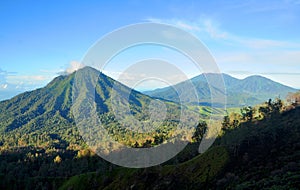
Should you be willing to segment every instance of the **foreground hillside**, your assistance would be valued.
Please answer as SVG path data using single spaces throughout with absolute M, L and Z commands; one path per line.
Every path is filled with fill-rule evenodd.
M 201 155 L 197 156 L 189 161 L 175 165 L 168 165 L 143 169 L 136 169 L 120 168 L 105 174 L 90 173 L 72 177 L 60 189 L 197 189 L 208 186 L 212 179 L 221 173 L 228 162 L 228 151 L 223 147 L 215 147 Z
M 105 174 L 93 173 L 89 173 L 72 177 L 64 183 L 61 189 L 294 189 L 298 189 L 300 185 L 300 145 L 299 141 L 300 133 L 300 107 L 284 111 L 281 114 L 276 108 L 277 102 L 261 108 L 271 109 L 267 112 L 261 109 L 261 113 L 267 113 L 264 118 L 247 120 L 234 127 L 230 121 L 228 129 L 224 122 L 224 135 L 217 140 L 214 146 L 205 153 L 183 163 L 175 165 L 166 165 L 145 169 L 136 170 L 123 168 L 109 172 Z

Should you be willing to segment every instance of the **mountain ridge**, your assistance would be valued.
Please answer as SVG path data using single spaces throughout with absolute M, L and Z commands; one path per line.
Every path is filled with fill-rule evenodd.
M 194 85 L 200 98 L 199 99 L 200 105 L 205 105 L 213 103 L 222 103 L 220 102 L 211 102 L 210 88 L 217 88 L 212 90 L 219 93 L 223 93 L 222 90 L 210 85 L 207 81 L 219 80 L 221 76 L 224 83 L 226 91 L 223 95 L 227 95 L 227 106 L 232 107 L 240 107 L 248 105 L 254 106 L 254 105 L 262 103 L 270 98 L 274 99 L 278 97 L 284 97 L 290 92 L 296 92 L 297 89 L 290 87 L 274 81 L 268 78 L 259 75 L 255 75 L 249 76 L 243 79 L 238 79 L 224 73 L 219 74 L 217 73 L 206 73 L 199 75 L 192 78 L 190 80 Z M 144 93 L 151 96 L 168 100 L 176 102 L 180 102 L 174 91 L 172 92 L 171 87 L 165 87 L 163 88 L 155 89 L 151 91 L 145 91 Z M 175 84 L 176 89 L 181 89 L 185 81 Z
M 260 103 L 259 101 L 264 100 L 269 97 L 266 96 L 272 94 L 269 98 L 275 98 L 274 95 L 277 97 L 281 95 L 285 96 L 287 95 L 287 91 L 292 92 L 296 92 L 298 89 L 276 82 L 266 77 L 259 75 L 254 75 L 248 76 L 242 79 L 239 79 L 225 73 L 202 73 L 201 75 L 195 76 L 188 80 L 192 81 L 195 86 L 199 88 L 198 93 L 206 98 L 203 99 L 209 100 L 210 98 L 209 94 L 210 92 L 209 88 L 215 88 L 207 83 L 206 77 L 215 78 L 215 76 L 221 76 L 224 81 L 225 87 L 229 96 L 233 94 L 247 93 L 249 94 L 244 94 L 240 95 L 249 97 L 250 96 L 257 101 L 249 104 L 254 105 Z M 156 98 L 174 102 L 179 102 L 179 100 L 173 97 L 175 93 L 171 93 L 171 96 L 168 91 L 172 86 L 167 86 L 167 87 L 153 89 L 153 90 L 140 91 L 133 89 L 131 89 L 137 93 L 143 94 L 149 96 L 153 96 Z M 43 87 L 38 88 L 33 90 L 22 92 L 8 99 L 4 99 L 0 101 L 0 102 L 9 100 L 14 98 L 22 94 L 40 89 L 46 87 L 55 81 L 70 76 L 74 75 L 75 72 L 65 75 L 60 75 L 56 77 Z M 256 87 L 260 87 L 261 90 L 266 90 L 273 91 L 270 93 L 263 92 L 264 95 L 260 98 L 255 98 L 258 94 L 253 95 L 252 92 L 259 93 L 263 93 L 260 91 L 257 91 Z M 277 87 L 276 94 L 273 94 L 274 90 L 265 87 L 275 85 Z M 103 73 L 91 67 L 88 66 L 84 68 L 92 69 L 95 72 L 99 72 L 99 75 L 104 75 Z M 187 81 L 183 81 L 173 85 L 174 86 L 178 85 Z M 115 82 L 116 80 L 106 75 L 105 75 Z M 261 87 L 261 83 L 269 84 Z M 259 85 L 255 85 L 258 81 Z M 213 90 L 218 91 L 218 88 Z M 242 104 L 246 106 L 246 103 Z M 234 104 L 235 107 L 238 104 Z M 284 91 L 284 93 L 281 92 Z M 163 94 L 166 93 L 166 95 Z
M 85 111 L 90 109 L 86 106 L 82 106 L 77 109 L 79 104 L 86 103 L 95 107 L 103 125 L 111 129 L 112 134 L 122 135 L 122 139 L 128 140 L 124 136 L 143 136 L 139 133 L 134 133 L 129 130 L 125 133 L 122 128 L 116 117 L 117 112 L 129 111 L 133 118 L 129 119 L 127 114 L 123 115 L 123 125 L 133 126 L 137 128 L 142 126 L 133 124 L 133 119 L 149 121 L 143 123 L 142 128 L 151 126 L 151 114 L 148 110 L 149 105 L 154 99 L 128 87 L 109 77 L 94 68 L 86 67 L 69 75 L 58 76 L 44 87 L 31 91 L 25 92 L 8 100 L 0 101 L 0 142 L 11 147 L 18 146 L 18 142 L 9 142 L 6 140 L 8 136 L 18 134 L 26 139 L 23 141 L 27 141 L 33 137 L 31 136 L 42 135 L 48 136 L 43 141 L 44 144 L 52 140 L 49 134 L 53 133 L 65 138 L 66 144 L 68 146 L 75 142 L 75 139 L 65 137 L 66 131 L 74 131 L 71 133 L 78 133 L 76 126 L 77 121 L 76 116 L 83 116 Z M 166 123 L 173 125 L 179 116 L 181 107 L 173 103 L 165 101 L 166 108 L 171 110 L 165 116 L 172 119 Z M 117 98 L 117 104 L 113 103 L 112 98 Z M 166 126 L 162 125 L 158 130 L 162 130 Z M 79 86 L 80 90 L 73 90 Z M 130 147 L 132 142 L 127 141 Z M 148 133 L 150 135 L 156 131 Z

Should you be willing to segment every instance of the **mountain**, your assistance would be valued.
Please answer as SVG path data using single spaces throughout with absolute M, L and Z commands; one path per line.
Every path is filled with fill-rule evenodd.
M 132 89 L 122 84 L 90 67 L 86 67 L 68 75 L 57 77 L 46 86 L 42 88 L 32 91 L 23 93 L 11 99 L 0 102 L 0 145 L 13 147 L 20 146 L 27 146 L 31 144 L 35 146 L 63 146 L 60 148 L 65 148 L 83 143 L 80 139 L 78 132 L 80 118 L 89 116 L 88 107 L 92 110 L 94 104 L 102 124 L 108 129 L 114 138 L 127 145 L 131 146 L 135 143 L 139 143 L 141 147 L 148 136 L 151 140 L 159 130 L 166 132 L 179 123 L 180 113 L 185 109 L 174 103 L 161 100 L 159 101 Z M 160 110 L 155 110 L 155 104 L 159 105 L 162 102 L 167 110 L 165 122 L 160 124 L 159 117 Z M 159 137 L 167 141 L 169 135 L 164 135 Z M 20 137 L 19 141 L 14 141 L 13 137 Z M 128 130 L 123 129 L 128 126 Z M 153 110 L 148 110 L 152 107 Z M 74 126 L 77 122 L 77 127 Z M 86 123 L 87 127 L 90 124 Z
M 106 172 L 116 166 L 95 155 L 95 150 L 93 144 L 97 148 L 102 144 L 110 146 L 104 147 L 103 152 L 112 154 L 119 151 L 120 147 L 115 147 L 113 143 L 107 143 L 107 139 L 112 139 L 126 147 L 135 147 L 137 151 L 147 147 L 163 147 L 179 139 L 181 147 L 185 145 L 192 135 L 182 141 L 177 137 L 182 137 L 182 127 L 178 129 L 179 120 L 186 109 L 176 103 L 155 99 L 129 88 L 98 71 L 90 67 L 85 67 L 69 75 L 59 76 L 42 88 L 20 94 L 11 99 L 0 102 L 0 189 L 53 189 L 57 189 L 59 184 L 67 178 L 81 173 L 98 170 Z M 86 116 L 93 118 L 89 114 L 92 109 L 96 109 L 95 115 L 100 121 L 106 132 L 104 135 L 97 124 L 92 129 L 94 123 L 85 122 L 83 126 L 81 118 Z M 160 111 L 154 108 L 164 105 L 166 110 L 164 122 L 159 121 L 162 115 Z M 192 113 L 185 117 L 190 121 Z M 84 134 L 79 130 L 88 130 Z M 167 156 L 173 153 L 170 149 Z M 195 131 L 189 129 L 188 134 Z M 85 140 L 90 137 L 89 142 Z M 131 114 L 121 114 L 126 112 Z M 136 121 L 141 121 L 141 124 Z
M 299 185 L 299 142 L 300 108 L 295 103 L 282 109 L 275 109 L 282 104 L 272 102 L 264 107 L 253 109 L 253 115 L 259 115 L 251 121 L 245 121 L 242 116 L 236 115 L 229 120 L 229 124 L 235 127 L 228 127 L 209 150 L 202 154 L 198 154 L 199 142 L 189 143 L 183 151 L 167 162 L 155 167 L 140 169 L 136 169 L 120 167 L 108 162 L 96 155 L 83 140 L 76 126 L 76 120 L 74 116 L 86 116 L 85 108 L 91 106 L 87 100 L 94 100 L 95 106 L 102 122 L 106 125 L 111 137 L 126 145 L 141 149 L 162 144 L 175 132 L 173 124 L 177 122 L 178 112 L 182 111 L 176 103 L 161 100 L 169 110 L 167 117 L 176 119 L 163 124 L 168 127 L 157 128 L 154 132 L 134 133 L 121 127 L 116 120 L 112 98 L 117 96 L 120 110 L 125 108 L 123 103 L 128 94 L 130 111 L 134 117 L 143 120 L 149 121 L 148 106 L 157 100 L 127 87 L 92 68 L 86 67 L 72 74 L 65 76 L 59 76 L 43 88 L 21 94 L 9 100 L 0 102 L 0 189 L 147 189 L 274 189 L 297 189 Z M 199 85 L 198 89 L 208 89 L 207 85 L 200 76 L 198 80 Z M 227 84 L 235 84 L 239 80 L 227 76 Z M 78 101 L 75 106 L 84 105 L 81 110 L 73 109 L 74 98 Z M 127 124 L 135 124 L 132 118 L 125 117 Z M 245 79 L 244 83 L 249 89 L 253 88 Z M 224 93 L 216 89 L 216 93 Z M 90 131 L 96 135 L 98 131 Z
M 211 87 L 213 92 L 219 93 L 220 97 L 222 95 L 227 97 L 227 107 L 240 107 L 249 105 L 253 106 L 264 102 L 269 99 L 281 98 L 285 98 L 289 92 L 296 92 L 297 90 L 293 88 L 286 86 L 261 76 L 251 76 L 241 80 L 230 76 L 231 75 L 223 74 L 208 73 L 206 74 L 202 74 L 191 79 L 191 83 L 194 85 L 199 98 L 198 100 L 201 105 L 211 105 L 212 103 L 216 104 L 223 103 L 217 100 L 215 102 L 211 102 Z M 153 97 L 169 100 L 170 101 L 179 102 L 179 96 L 181 89 L 183 89 L 186 83 L 186 81 L 174 85 L 174 87 L 167 87 L 150 91 L 143 92 L 146 94 Z M 217 86 L 209 85 L 207 81 L 215 81 L 219 80 L 222 76 L 226 91 L 226 93 L 221 89 Z M 179 89 L 177 93 L 174 89 Z
M 28 92 L 23 93 L 9 100 L 0 102 L 0 133 L 4 133 L 8 134 L 11 132 L 18 132 L 22 135 L 23 134 L 34 133 L 43 134 L 44 132 L 50 134 L 57 131 L 60 134 L 61 129 L 68 128 L 72 129 L 74 122 L 71 112 L 72 96 L 72 84 L 76 73 L 72 74 L 67 76 L 60 76 L 56 78 L 43 88 Z M 99 76 L 99 72 L 90 68 L 87 68 L 78 72 L 84 72 L 92 76 Z M 106 78 L 103 74 L 100 77 L 104 78 L 102 85 L 109 87 L 111 80 L 113 79 Z M 106 89 L 102 89 L 103 95 Z

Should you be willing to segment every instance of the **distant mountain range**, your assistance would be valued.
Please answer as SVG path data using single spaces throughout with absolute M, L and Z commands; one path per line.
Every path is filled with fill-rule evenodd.
M 215 88 L 214 92 L 220 93 L 224 93 L 224 91 L 212 85 L 210 86 L 207 81 L 212 81 L 216 80 L 221 77 L 223 78 L 225 86 L 227 99 L 227 107 L 239 107 L 251 105 L 252 106 L 266 101 L 271 98 L 271 99 L 278 98 L 285 98 L 289 92 L 295 92 L 298 90 L 271 80 L 267 78 L 260 76 L 251 76 L 241 80 L 230 76 L 226 74 L 220 74 L 208 73 L 206 74 L 202 74 L 193 78 L 190 80 L 195 87 L 198 94 L 199 100 L 200 105 L 206 105 L 208 106 L 213 103 L 217 104 L 222 102 L 211 102 L 211 92 L 210 88 Z M 150 91 L 143 92 L 146 94 L 153 97 L 164 99 L 176 102 L 180 102 L 178 94 L 174 89 L 179 89 L 179 91 L 184 88 L 186 81 L 184 81 L 172 87 L 167 87 Z
M 21 129 L 22 133 L 31 132 L 38 130 L 44 131 L 49 129 L 53 130 L 53 122 L 66 126 L 70 126 L 74 121 L 73 113 L 71 113 L 72 97 L 72 89 L 74 78 L 76 73 L 69 74 L 71 75 L 57 77 L 46 86 L 42 88 L 28 92 L 23 93 L 11 99 L 0 102 L 0 132 L 8 132 L 17 129 Z M 168 105 L 173 115 L 178 115 L 178 106 L 179 98 L 173 87 L 168 87 L 151 91 L 144 92 L 146 95 L 131 89 L 98 71 L 90 67 L 86 67 L 76 72 L 90 77 L 98 77 L 95 93 L 95 100 L 99 113 L 108 114 L 113 110 L 110 99 L 113 91 L 113 85 L 116 84 L 120 89 L 117 93 L 125 94 L 129 94 L 130 111 L 137 117 L 142 118 L 148 118 L 145 114 L 149 104 L 152 100 L 158 98 Z M 298 90 L 283 85 L 266 78 L 259 76 L 254 76 L 248 77 L 242 80 L 237 79 L 226 74 L 222 74 L 227 92 L 227 106 L 236 107 L 240 107 L 246 105 L 255 105 L 266 101 L 270 98 L 274 98 L 279 97 L 284 98 L 290 92 L 294 92 Z M 200 105 L 210 106 L 210 88 L 215 88 L 207 83 L 206 77 L 213 79 L 220 76 L 216 74 L 202 74 L 190 80 L 197 89 Z M 95 92 L 84 91 L 80 92 L 83 97 Z M 179 90 L 184 82 L 175 85 Z M 214 89 L 218 93 L 224 93 L 222 90 Z M 49 118 L 53 119 L 50 122 Z

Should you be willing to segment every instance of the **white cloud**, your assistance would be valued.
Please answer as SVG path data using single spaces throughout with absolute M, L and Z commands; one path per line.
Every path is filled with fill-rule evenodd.
M 210 19 L 200 19 L 196 21 L 189 21 L 178 19 L 166 19 L 148 18 L 150 19 L 146 19 L 146 21 L 165 24 L 170 24 L 175 26 L 181 29 L 186 30 L 195 34 L 203 33 L 204 32 L 214 39 L 226 39 L 227 37 L 227 32 L 219 30 L 218 24 L 217 24 Z
M 8 86 L 8 84 L 3 84 L 1 85 L 0 86 L 1 89 L 6 89 Z
M 145 20 L 149 22 L 151 22 L 164 24 L 168 24 L 173 25 L 184 30 L 191 31 L 198 31 L 198 32 L 203 30 L 203 28 L 198 23 L 194 22 L 190 22 L 178 19 L 163 19 L 153 18 L 149 18 Z
M 85 66 L 79 62 L 75 61 L 71 61 L 73 62 L 70 62 L 70 66 L 66 69 L 66 73 L 69 74 L 73 73 L 73 72 L 78 70 L 79 69 L 83 68 Z
M 154 19 L 152 18 L 147 21 L 169 24 L 177 27 L 192 33 L 205 43 L 212 53 L 221 71 L 226 73 L 233 70 L 240 71 L 246 71 L 244 72 L 239 72 L 231 73 L 239 77 L 239 78 L 253 74 L 267 75 L 267 73 L 287 73 L 286 75 L 282 75 L 276 74 L 276 76 L 272 74 L 270 78 L 274 79 L 290 86 L 299 87 L 296 83 L 298 83 L 300 75 L 293 75 L 289 73 L 300 73 L 300 41 L 296 40 L 292 41 L 290 40 L 266 38 L 261 38 L 258 36 L 243 36 L 236 33 L 232 33 L 221 28 L 221 24 L 214 19 L 206 18 L 190 20 L 178 19 Z M 262 9 L 256 11 L 268 11 Z M 296 1 L 292 1 L 292 3 L 296 3 Z
M 65 70 L 64 70 L 57 72 L 57 74 L 62 75 L 67 75 L 72 73 L 84 67 L 84 64 L 81 63 L 77 61 L 71 61 Z
M 196 31 L 200 31 L 201 30 L 198 26 L 182 22 L 183 21 L 177 21 L 176 25 L 180 27 L 181 28 L 188 30 Z
M 219 30 L 218 27 L 217 27 L 213 24 L 211 20 L 205 20 L 203 23 L 205 27 L 206 32 L 212 37 L 210 38 L 217 39 L 224 39 L 228 38 L 228 34 L 226 32 L 222 31 Z
M 257 49 L 280 48 L 300 48 L 300 43 L 281 40 L 267 39 L 254 38 L 241 36 L 231 33 L 221 29 L 220 25 L 217 21 L 207 18 L 203 19 L 199 19 L 195 21 L 190 21 L 179 19 L 163 19 L 151 18 L 145 20 L 152 22 L 170 24 L 187 31 L 191 32 L 200 38 L 201 40 L 206 38 L 208 35 L 210 39 L 215 41 L 222 42 L 230 46 L 240 46 L 244 48 Z

